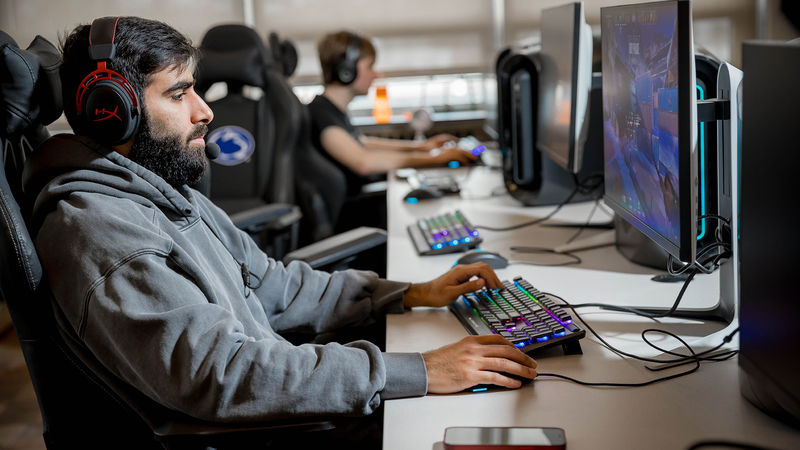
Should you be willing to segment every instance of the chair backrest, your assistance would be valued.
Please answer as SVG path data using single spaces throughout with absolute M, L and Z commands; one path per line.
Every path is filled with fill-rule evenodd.
M 276 32 L 270 32 L 268 36 L 268 43 L 276 68 L 282 73 L 284 77 L 288 78 L 292 76 L 298 64 L 298 54 L 295 46 L 289 40 L 281 40 Z
M 270 49 L 277 64 L 267 73 L 269 88 L 267 98 L 278 119 L 276 127 L 290 132 L 276 148 L 276 152 L 281 153 L 281 158 L 289 158 L 293 160 L 296 201 L 303 215 L 300 241 L 302 245 L 334 235 L 334 227 L 346 195 L 346 182 L 342 172 L 314 149 L 311 138 L 310 113 L 294 93 L 288 79 L 292 75 L 297 63 L 297 51 L 290 41 L 280 39 L 273 31 L 269 36 Z
M 132 410 L 123 406 L 103 385 L 92 378 L 88 369 L 68 348 L 58 329 L 51 301 L 52 297 L 25 221 L 27 208 L 20 180 L 25 158 L 49 136 L 45 126 L 61 115 L 61 97 L 58 73 L 61 53 L 50 43 L 38 35 L 26 50 L 20 49 L 7 34 L 0 32 L 0 121 L 0 142 L 2 150 L 0 161 L 0 292 L 7 303 L 38 401 L 43 421 L 43 436 L 48 448 L 98 446 L 123 433 L 131 447 L 152 447 L 155 442 L 150 431 Z
M 230 214 L 263 204 L 274 203 L 294 203 L 292 170 L 278 155 L 276 149 L 291 131 L 277 128 L 276 112 L 269 105 L 269 85 L 267 71 L 272 64 L 271 56 L 258 35 L 253 29 L 243 25 L 222 25 L 211 28 L 201 41 L 202 57 L 198 63 L 196 89 L 203 96 L 214 83 L 224 82 L 228 90 L 225 96 L 209 103 L 216 116 L 209 126 L 208 140 L 216 142 L 221 148 L 221 155 L 211 164 L 209 197 Z M 264 94 L 258 98 L 252 98 L 245 86 L 260 88 Z

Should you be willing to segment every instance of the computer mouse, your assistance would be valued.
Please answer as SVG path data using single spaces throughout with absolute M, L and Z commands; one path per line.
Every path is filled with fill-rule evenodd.
M 419 187 L 421 188 L 415 188 L 411 190 L 404 196 L 404 200 L 408 203 L 414 204 L 421 200 L 425 200 L 430 199 L 439 198 L 443 195 L 441 191 L 434 189 L 429 189 Z
M 469 264 L 477 262 L 484 262 L 494 269 L 501 269 L 508 266 L 508 260 L 499 254 L 497 253 L 480 250 L 471 250 L 467 252 L 457 260 L 457 264 Z
M 492 384 L 479 384 L 466 389 L 464 390 L 467 392 L 480 392 L 485 391 L 492 388 L 502 389 L 506 389 L 505 387 L 499 386 Z M 534 379 L 504 372 L 498 372 L 507 377 L 519 380 L 522 384 L 524 386 L 531 383 Z

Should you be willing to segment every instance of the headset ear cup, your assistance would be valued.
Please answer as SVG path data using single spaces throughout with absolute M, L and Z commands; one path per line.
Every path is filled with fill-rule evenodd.
M 117 82 L 109 80 L 99 80 L 92 85 L 83 96 L 82 105 L 82 120 L 85 133 L 100 143 L 108 145 L 119 145 L 131 139 L 138 129 L 141 114 L 134 106 L 128 93 Z
M 353 67 L 346 61 L 342 61 L 337 68 L 337 75 L 339 80 L 342 84 L 347 85 L 351 84 L 356 78 L 356 72 L 355 67 Z

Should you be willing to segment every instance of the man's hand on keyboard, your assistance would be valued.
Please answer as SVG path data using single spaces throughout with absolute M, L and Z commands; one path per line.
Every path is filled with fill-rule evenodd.
M 423 354 L 428 376 L 428 393 L 455 393 L 479 384 L 490 384 L 510 388 L 520 388 L 521 381 L 502 374 L 503 373 L 531 379 L 537 376 L 537 362 L 516 348 L 507 340 L 498 335 L 467 336 L 457 342 Z
M 492 289 L 502 288 L 502 284 L 493 270 L 486 263 L 475 263 L 467 265 L 457 265 L 441 276 L 429 282 L 420 284 L 412 284 L 403 297 L 404 306 L 408 307 L 421 306 L 428 306 L 439 307 L 448 305 L 461 295 L 481 289 L 486 286 Z

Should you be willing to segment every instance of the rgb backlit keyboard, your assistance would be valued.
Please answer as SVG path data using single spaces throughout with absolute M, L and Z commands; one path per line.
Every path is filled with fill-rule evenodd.
M 529 282 L 517 276 L 513 281 L 503 281 L 503 288 L 494 290 L 484 289 L 463 296 L 450 305 L 450 308 L 467 330 L 474 335 L 491 334 L 500 334 L 526 353 L 542 348 L 562 344 L 566 353 L 581 353 L 579 340 L 585 336 L 585 331 L 574 323 L 570 315 L 550 298 L 536 289 Z
M 407 227 L 411 239 L 420 255 L 431 255 L 464 251 L 475 247 L 483 241 L 478 232 L 458 209 L 452 213 L 448 213 L 418 220 L 417 223 Z

